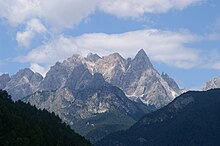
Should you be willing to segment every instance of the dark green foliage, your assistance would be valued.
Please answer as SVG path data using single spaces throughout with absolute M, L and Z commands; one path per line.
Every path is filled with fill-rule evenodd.
M 52 146 L 89 146 L 91 142 L 89 142 L 79 135 L 72 130 L 64 123 L 62 123 L 60 119 L 54 113 L 50 113 L 45 110 L 41 111 L 36 109 L 36 108 L 24 103 L 19 101 L 14 103 L 10 98 L 6 91 L 0 90 L 0 145 L 11 146 L 15 146 L 13 145 L 20 146 L 18 145 L 27 146 L 33 145 Z
M 220 89 L 215 89 L 207 91 L 200 92 L 192 91 L 184 94 L 177 98 L 171 103 L 167 106 L 155 112 L 148 114 L 139 121 L 128 130 L 115 133 L 108 136 L 95 145 L 101 146 L 102 145 L 106 146 L 110 145 L 127 146 L 146 146 L 153 145 L 157 146 L 164 145 L 169 145 L 187 146 L 191 145 L 195 146 L 208 145 L 215 146 L 220 145 Z M 183 104 L 185 99 L 193 99 L 193 102 L 188 103 L 186 106 L 180 108 L 176 108 L 177 103 Z

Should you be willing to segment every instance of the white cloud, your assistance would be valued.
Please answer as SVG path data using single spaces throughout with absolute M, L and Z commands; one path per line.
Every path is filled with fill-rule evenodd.
M 29 47 L 32 40 L 36 34 L 41 34 L 46 32 L 47 30 L 43 24 L 41 23 L 39 19 L 32 19 L 27 23 L 26 30 L 22 32 L 17 32 L 16 39 L 19 46 L 27 48 Z
M 22 32 L 17 32 L 16 38 L 17 42 L 19 45 L 19 46 L 24 47 L 26 48 L 30 46 L 30 43 L 34 36 L 33 32 L 29 30 Z
M 41 34 L 41 35 L 47 30 L 51 34 L 59 32 L 63 30 L 63 28 L 70 28 L 77 25 L 83 20 L 93 13 L 96 9 L 96 7 L 98 0 L 86 1 L 88 0 L 29 0 L 0 0 L 0 17 L 2 17 L 9 22 L 9 24 L 16 27 L 21 26 L 26 26 L 25 30 L 21 30 L 17 32 L 16 39 L 20 47 L 24 47 L 26 48 L 30 46 L 32 39 L 36 38 L 36 33 Z
M 68 27 L 66 28 L 71 27 L 77 24 L 87 17 L 93 12 L 94 12 L 96 8 L 97 0 L 88 1 L 86 0 L 33 0 L 1 0 L 0 3 L 0 17 L 4 17 L 11 25 L 16 26 L 24 23 L 31 19 L 36 18 L 40 18 L 51 26 L 59 27 L 63 28 Z
M 30 67 L 30 69 L 34 71 L 35 72 L 40 73 L 44 78 L 46 74 L 49 69 L 49 66 L 44 67 L 39 65 L 40 64 L 32 63 Z
M 164 13 L 172 9 L 180 10 L 185 8 L 200 1 L 201 0 L 177 0 L 179 1 L 171 0 L 108 0 L 47 0 L 0 0 L 0 17 L 1 17 L 8 21 L 10 25 L 17 27 L 18 26 L 26 26 L 26 30 L 20 30 L 17 32 L 16 39 L 20 47 L 29 47 L 31 43 L 32 39 L 36 38 L 36 33 L 44 34 L 43 33 L 46 29 L 50 34 L 62 32 L 63 28 L 70 28 L 74 27 L 87 18 L 96 11 L 100 11 L 114 15 L 118 17 L 129 18 L 129 17 L 142 19 L 139 17 L 142 16 L 146 13 Z M 18 27 L 19 29 L 24 27 Z
M 86 0 L 48 0 L 47 1 L 43 0 L 41 2 L 42 9 L 41 10 L 41 15 L 48 21 L 57 27 L 64 27 L 68 28 L 78 24 L 84 19 L 86 18 L 95 11 L 98 0 L 94 0 L 90 1 Z
M 23 57 L 19 57 L 18 60 L 28 62 L 38 63 L 41 64 L 46 65 L 50 64 L 50 65 L 65 58 L 70 56 L 75 53 L 79 52 L 78 48 L 77 47 L 74 43 L 71 38 L 68 38 L 61 36 L 60 37 L 56 39 L 45 45 L 43 45 L 37 48 L 32 50 L 27 56 Z
M 107 13 L 112 14 L 119 17 L 137 17 L 141 16 L 146 13 L 164 13 L 170 10 L 174 9 L 181 10 L 185 8 L 201 1 L 202 0 L 177 0 L 179 1 L 173 0 L 88 0 L 43 0 L 0 0 L 0 17 L 4 17 L 11 25 L 16 26 L 24 23 L 31 19 L 36 18 L 40 19 L 52 26 L 63 28 L 68 28 L 74 26 L 78 24 L 90 15 L 97 10 L 103 11 Z
M 172 9 L 181 10 L 187 7 L 197 3 L 201 1 L 201 0 L 149 0 L 88 0 L 44 0 L 0 0 L 0 16 L 6 19 L 12 26 L 16 26 L 27 23 L 30 19 L 39 18 L 54 29 L 70 28 L 78 24 L 93 13 L 98 10 L 114 15 L 118 17 L 130 17 L 135 18 L 143 15 L 147 13 L 163 13 L 167 12 Z
M 100 3 L 100 9 L 105 12 L 119 17 L 126 18 L 128 17 L 135 18 L 142 16 L 146 13 L 165 13 L 170 10 L 174 9 L 179 10 L 181 10 L 185 8 L 201 1 L 202 0 L 105 0 Z
M 40 10 L 40 4 L 38 0 L 1 0 L 0 3 L 0 16 L 6 19 L 12 26 L 16 26 L 23 23 L 28 19 L 35 17 Z
M 42 33 L 46 32 L 46 28 L 45 27 L 40 21 L 41 20 L 34 18 L 36 19 L 31 19 L 27 24 L 27 29 L 38 33 Z
M 145 50 L 152 60 L 164 63 L 173 66 L 181 68 L 190 68 L 195 66 L 199 64 L 200 62 L 199 52 L 194 49 L 185 47 L 185 44 L 195 42 L 200 40 L 200 37 L 189 33 L 185 31 L 175 32 L 165 31 L 153 29 L 143 30 L 135 31 L 119 34 L 108 34 L 100 33 L 86 34 L 81 36 L 75 37 L 67 37 L 61 36 L 47 44 L 37 48 L 33 50 L 25 56 L 17 58 L 21 61 L 26 62 L 37 63 L 48 66 L 54 64 L 56 61 L 65 59 L 75 53 L 85 55 L 90 52 L 94 52 L 103 55 L 107 55 L 110 53 L 117 52 L 121 53 L 125 57 L 129 57 L 135 55 L 139 49 L 144 48 Z
M 157 61 L 161 62 L 178 67 L 185 68 L 189 68 L 194 66 L 199 63 L 199 58 L 196 51 L 190 48 L 183 46 L 188 43 L 198 41 L 200 38 L 187 32 L 174 32 L 158 30 L 154 29 L 148 30 L 142 30 L 130 32 L 119 34 L 113 34 L 111 35 L 99 33 L 97 34 L 86 34 L 78 37 L 74 41 L 79 48 L 84 49 L 83 51 L 87 53 L 89 52 L 94 52 L 101 53 L 105 55 L 114 52 L 118 52 L 122 54 L 127 57 L 129 56 L 133 56 L 140 48 L 144 48 L 151 59 Z

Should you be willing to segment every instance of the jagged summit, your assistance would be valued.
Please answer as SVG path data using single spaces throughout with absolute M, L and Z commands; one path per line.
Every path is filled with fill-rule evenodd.
M 148 57 L 145 51 L 143 50 L 145 49 L 140 49 L 136 55 L 137 56 L 143 56 Z
M 15 77 L 6 84 L 6 89 L 11 91 L 18 85 L 23 89 L 27 89 L 16 95 L 16 96 L 21 98 L 25 95 L 28 95 L 36 91 L 45 91 L 58 90 L 68 86 L 68 89 L 75 90 L 82 87 L 86 82 L 86 85 L 93 74 L 96 80 L 97 73 L 100 73 L 103 77 L 102 82 L 103 84 L 103 80 L 108 83 L 118 87 L 123 90 L 124 93 L 129 96 L 130 99 L 137 101 L 137 99 L 143 101 L 143 103 L 155 106 L 159 108 L 167 104 L 173 100 L 176 96 L 180 94 L 180 90 L 178 86 L 174 80 L 167 75 L 164 74 L 160 75 L 156 69 L 155 70 L 151 62 L 144 49 L 140 49 L 136 55 L 133 59 L 124 59 L 119 53 L 115 53 L 105 56 L 101 57 L 96 54 L 90 53 L 85 57 L 76 54 L 66 59 L 61 62 L 58 62 L 53 66 L 49 70 L 44 78 L 42 78 L 37 74 L 33 72 L 29 69 L 25 69 L 18 72 Z M 33 82 L 32 76 L 35 77 L 36 82 Z M 102 78 L 97 78 L 98 81 Z M 94 81 L 91 83 L 98 83 Z
M 153 66 L 149 58 L 146 53 L 142 48 L 141 51 L 140 49 L 133 60 L 134 63 L 135 61 L 135 64 L 139 64 L 139 66 L 141 66 L 145 68 L 153 68 Z
M 13 100 L 18 100 L 37 91 L 40 83 L 43 79 L 43 78 L 39 73 L 35 73 L 31 70 L 28 68 L 24 68 L 26 69 L 19 70 L 16 74 L 11 77 L 10 81 L 8 81 L 4 89 L 5 90 L 11 95 Z
M 119 53 L 112 53 L 114 54 L 110 54 L 109 56 L 115 59 L 125 60 L 124 59 Z
M 86 60 L 93 62 L 95 62 L 102 57 L 100 57 L 100 56 L 95 53 L 96 54 L 90 53 L 89 53 L 86 58 Z
M 206 91 L 207 90 L 211 89 L 220 88 L 220 78 L 219 77 L 215 77 L 213 78 L 209 81 L 207 82 L 205 87 L 202 89 Z
M 22 69 L 18 71 L 16 75 L 22 75 L 20 76 L 25 75 L 29 76 L 35 73 L 30 69 L 28 68 L 24 68 L 26 69 Z

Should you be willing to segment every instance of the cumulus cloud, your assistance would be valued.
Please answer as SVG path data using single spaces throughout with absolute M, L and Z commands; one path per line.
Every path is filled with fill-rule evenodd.
M 194 66 L 199 63 L 199 59 L 196 51 L 191 48 L 185 47 L 185 44 L 195 42 L 200 40 L 200 37 L 183 31 L 179 32 L 164 31 L 160 30 L 152 29 L 143 30 L 135 31 L 119 34 L 113 34 L 111 35 L 99 33 L 97 34 L 86 34 L 79 37 L 75 39 L 75 43 L 79 48 L 86 49 L 84 52 L 88 53 L 88 51 L 95 52 L 97 51 L 97 53 L 101 52 L 106 55 L 106 54 L 114 52 L 118 52 L 122 54 L 127 57 L 129 56 L 133 56 L 140 48 L 144 48 L 151 59 L 157 61 L 165 63 L 174 66 L 182 68 L 190 68 Z
M 148 0 L 104 0 L 94 0 L 90 1 L 86 0 L 42 0 L 0 0 L 0 17 L 4 17 L 10 24 L 14 26 L 22 24 L 30 19 L 39 18 L 53 26 L 60 27 L 68 28 L 78 24 L 84 19 L 90 15 L 97 10 L 98 10 L 120 17 L 137 17 L 141 16 L 146 13 L 164 13 L 172 9 L 181 10 L 193 4 L 197 3 L 202 0 L 199 0 Z
M 18 42 L 19 46 L 24 47 L 26 48 L 30 46 L 30 43 L 33 38 L 34 35 L 32 31 L 25 31 L 23 32 L 18 32 L 16 36 L 17 44 Z
M 202 0 L 105 0 L 100 3 L 99 8 L 103 11 L 110 14 L 114 15 L 118 17 L 127 18 L 129 17 L 134 18 L 142 16 L 146 13 L 165 13 L 170 10 L 174 9 L 179 10 L 181 10 L 193 4 L 195 4 L 201 1 Z
M 8 21 L 10 25 L 15 26 L 19 25 L 19 24 L 23 23 L 28 19 L 36 16 L 36 12 L 37 14 L 40 10 L 40 6 L 38 1 L 34 0 L 1 0 L 0 3 L 0 16 L 4 18 Z
M 72 56 L 70 55 L 78 52 L 80 52 L 79 51 L 78 47 L 74 44 L 74 42 L 71 38 L 63 37 L 65 36 L 61 36 L 56 39 L 46 44 L 36 48 L 31 51 L 30 52 L 27 56 L 22 57 L 18 57 L 18 61 L 19 60 L 22 62 L 32 62 L 41 64 L 46 65 L 50 64 L 50 65 L 67 57 Z
M 45 0 L 1 0 L 0 3 L 0 16 L 5 18 L 11 25 L 16 26 L 34 18 L 40 18 L 44 21 L 48 23 L 52 26 L 61 27 L 70 27 L 79 23 L 84 18 L 91 14 L 95 9 L 96 8 L 97 0 L 88 1 L 86 0 Z
M 36 34 L 41 34 L 46 32 L 47 30 L 43 24 L 41 23 L 39 19 L 32 19 L 27 23 L 26 30 L 22 32 L 17 32 L 16 39 L 19 45 L 19 46 L 27 48 L 28 47 L 29 47 L 32 40 Z
M 97 10 L 102 11 L 106 13 L 112 14 L 118 17 L 137 17 L 141 16 L 146 13 L 164 13 L 172 9 L 181 10 L 193 4 L 197 3 L 202 0 L 180 0 L 176 1 L 172 0 L 125 0 L 94 0 L 90 1 L 86 0 L 41 0 L 0 0 L 0 17 L 5 18 L 12 26 L 16 26 L 30 23 L 30 20 L 35 20 L 39 19 L 47 24 L 49 28 L 65 28 L 70 28 L 78 24 Z M 26 34 L 22 35 L 27 36 L 27 32 Z
M 19 26 L 26 26 L 26 30 L 20 30 L 17 32 L 16 39 L 19 45 L 26 48 L 30 46 L 32 39 L 36 36 L 36 32 L 42 34 L 41 32 L 46 29 L 51 33 L 56 33 L 61 31 L 65 28 L 70 28 L 74 27 L 84 20 L 96 11 L 101 11 L 110 14 L 114 15 L 121 18 L 136 18 L 142 16 L 146 13 L 164 13 L 170 10 L 174 9 L 181 10 L 187 7 L 200 1 L 201 0 L 177 0 L 179 1 L 171 0 L 121 0 L 61 0 L 0 0 L 0 17 L 4 18 L 9 24 L 16 27 Z
M 24 56 L 17 58 L 22 62 L 30 62 L 44 65 L 46 66 L 54 64 L 58 60 L 60 61 L 69 57 L 73 54 L 81 54 L 85 56 L 88 52 L 93 52 L 97 53 L 101 55 L 107 55 L 110 53 L 117 52 L 121 53 L 125 57 L 132 57 L 136 54 L 139 49 L 144 48 L 145 50 L 152 60 L 164 63 L 173 66 L 181 68 L 190 68 L 198 65 L 201 61 L 199 56 L 199 52 L 192 48 L 188 48 L 184 45 L 195 42 L 200 40 L 200 37 L 192 34 L 186 31 L 175 32 L 165 31 L 153 29 L 146 29 L 144 30 L 133 31 L 129 32 L 120 34 L 110 34 L 98 33 L 86 34 L 76 37 L 67 37 L 61 36 L 47 44 L 34 49 L 28 54 Z
M 65 28 L 71 28 L 75 26 L 90 15 L 95 11 L 98 0 L 86 1 L 88 0 L 30 0 L 0 0 L 0 18 L 3 18 L 12 26 L 20 28 L 26 27 L 24 30 L 20 30 L 17 32 L 16 39 L 20 47 L 24 47 L 26 48 L 30 46 L 32 39 L 36 37 L 36 33 L 41 34 L 47 30 L 51 33 L 55 33 L 60 32 Z

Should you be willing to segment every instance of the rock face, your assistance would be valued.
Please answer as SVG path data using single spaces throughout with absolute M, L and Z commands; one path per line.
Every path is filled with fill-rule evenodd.
M 220 79 L 218 77 L 214 77 L 214 78 L 207 82 L 205 88 L 204 86 L 203 90 L 206 91 L 210 89 L 220 88 Z
M 4 89 L 9 81 L 10 81 L 11 78 L 10 78 L 9 74 L 2 74 L 0 77 L 0 89 Z
M 136 103 L 130 100 L 125 96 L 124 92 L 117 87 L 112 85 L 104 80 L 103 76 L 99 73 L 95 73 L 94 75 L 89 74 L 89 72 L 83 71 L 80 77 L 76 78 L 76 80 L 71 84 L 74 89 L 71 89 L 67 87 L 59 89 L 55 91 L 47 91 L 37 92 L 23 99 L 24 102 L 28 102 L 32 105 L 34 105 L 38 108 L 47 110 L 51 112 L 54 112 L 60 116 L 62 120 L 66 122 L 75 130 L 81 134 L 85 136 L 94 142 L 100 139 L 106 135 L 116 131 L 128 128 L 132 124 L 138 119 L 146 113 L 150 112 L 152 109 L 149 108 L 140 103 Z M 80 68 L 81 72 L 84 69 Z M 76 85 L 80 82 L 80 85 Z
M 125 59 L 120 56 L 120 54 L 116 53 L 107 56 L 100 59 L 96 62 L 94 67 L 96 72 L 103 74 L 105 80 L 112 84 L 121 88 L 131 100 L 140 100 L 149 105 L 153 105 L 158 108 L 162 107 L 170 102 L 178 95 L 182 93 L 175 81 L 166 74 L 160 75 L 154 68 L 144 50 L 140 50 L 137 54 L 134 59 Z
M 62 63 L 58 62 L 53 66 L 50 69 L 47 73 L 45 78 L 44 79 L 41 83 L 40 86 L 40 90 L 44 91 L 47 90 L 57 90 L 57 89 L 65 87 L 66 83 L 68 80 L 70 75 L 76 67 L 77 67 L 82 64 L 81 57 L 78 55 L 73 55 L 72 57 L 68 58 L 68 59 L 63 61 Z
M 130 128 L 128 130 L 111 134 L 94 145 L 99 146 L 107 146 L 118 145 L 122 146 L 147 145 L 147 146 L 164 145 L 219 145 L 220 141 L 218 137 L 220 136 L 220 97 L 220 89 L 213 89 L 213 90 L 198 92 L 200 91 L 191 91 L 183 94 L 178 97 L 172 102 L 166 106 L 155 112 L 147 114 L 140 120 Z
M 12 95 L 13 99 L 17 100 L 21 97 L 28 95 L 36 91 L 48 91 L 61 89 L 66 87 L 72 90 L 76 90 L 80 87 L 82 82 L 87 81 L 86 79 L 92 77 L 90 76 L 96 73 L 101 73 L 106 81 L 111 84 L 118 87 L 123 90 L 128 97 L 132 100 L 137 101 L 141 101 L 146 104 L 154 106 L 160 108 L 164 106 L 170 102 L 178 95 L 182 93 L 175 81 L 166 74 L 161 75 L 155 70 L 148 57 L 142 48 L 136 55 L 133 60 L 132 58 L 124 59 L 119 53 L 114 53 L 107 56 L 101 57 L 96 54 L 89 53 L 86 58 L 79 55 L 74 55 L 67 59 L 62 62 L 58 62 L 53 66 L 50 69 L 47 73 L 45 78 L 42 81 L 42 77 L 38 74 L 34 74 L 31 70 L 25 69 L 25 73 L 19 72 L 14 76 L 13 75 L 11 79 L 4 88 L 6 90 Z M 5 86 L 5 80 L 0 86 Z M 32 79 L 32 75 L 35 79 Z
M 180 94 L 180 89 L 176 82 L 175 81 L 175 80 L 170 77 L 169 76 L 168 74 L 164 73 L 162 73 L 161 77 L 164 79 L 173 90 L 174 92 L 175 90 L 175 92 Z
M 10 78 L 10 81 L 8 81 L 4 89 L 5 90 L 12 96 L 12 99 L 16 101 L 16 100 L 21 99 L 21 98 L 31 94 L 37 91 L 38 89 L 38 87 L 43 78 L 40 74 L 34 72 L 27 68 L 22 70 L 21 70 Z

